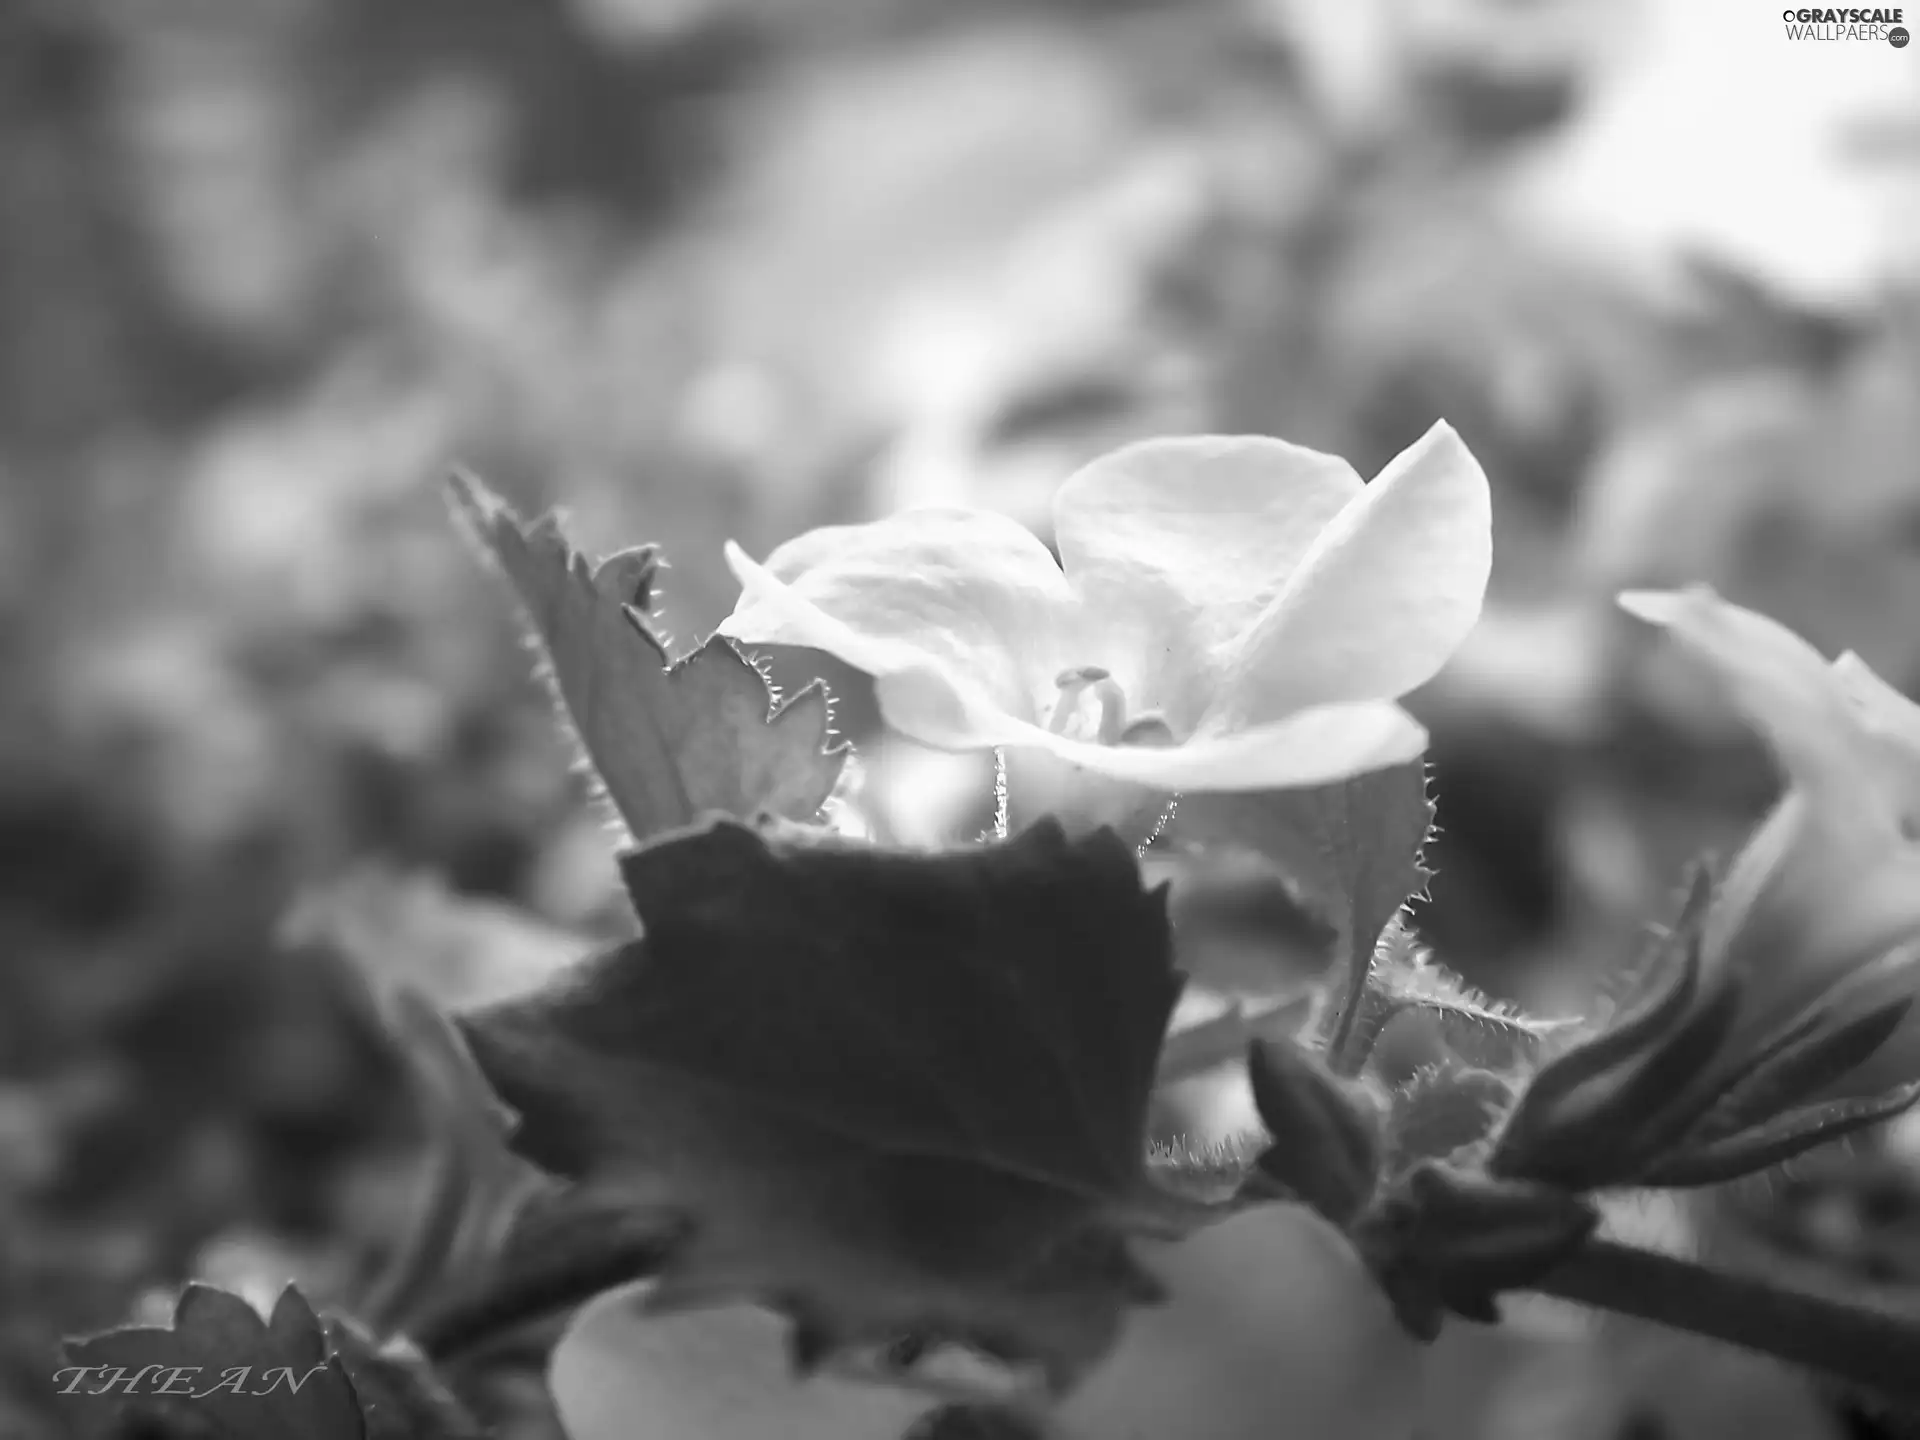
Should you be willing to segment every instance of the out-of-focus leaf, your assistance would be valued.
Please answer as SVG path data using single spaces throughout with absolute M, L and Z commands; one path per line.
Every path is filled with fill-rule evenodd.
M 518 908 L 489 899 L 452 893 L 442 883 L 423 875 L 404 876 L 366 867 L 325 889 L 304 896 L 289 916 L 282 935 L 289 944 L 327 944 L 354 963 L 376 987 L 406 985 L 444 1006 L 482 1005 L 530 989 L 591 948 L 590 942 Z
M 1434 814 L 1422 761 L 1366 774 L 1328 787 L 1249 794 L 1198 794 L 1186 796 L 1170 829 L 1169 840 L 1198 848 L 1241 847 L 1268 857 L 1337 928 L 1348 968 L 1342 1016 L 1352 1013 L 1365 987 L 1380 933 L 1409 898 L 1423 890 L 1428 875 L 1420 856 Z
M 1920 1101 L 1920 1082 L 1914 1082 L 1875 1097 L 1832 1101 L 1799 1107 L 1726 1138 L 1662 1158 L 1648 1168 L 1641 1182 L 1652 1186 L 1685 1187 L 1715 1184 L 1766 1169 L 1818 1145 L 1901 1114 Z
M 1376 1107 L 1362 1091 L 1333 1077 L 1306 1051 L 1289 1041 L 1254 1043 L 1249 1056 L 1249 1073 L 1255 1105 L 1271 1139 L 1256 1164 L 1263 1176 L 1337 1226 L 1344 1228 L 1372 1195 L 1378 1179 L 1381 1156 L 1380 1118 Z
M 549 1182 L 528 1163 L 510 1151 L 506 1138 L 514 1119 L 479 1072 L 462 1035 L 445 1013 L 412 989 L 398 988 L 380 993 L 379 1006 L 427 1109 L 431 1135 L 425 1176 L 409 1237 L 395 1252 L 374 1293 L 362 1301 L 361 1312 L 379 1323 L 402 1328 L 420 1316 L 429 1300 L 456 1282 L 488 1269 L 499 1255 L 522 1206 Z
M 329 1316 L 324 1326 L 335 1363 L 347 1374 L 362 1411 L 366 1440 L 486 1440 L 487 1431 L 440 1380 L 422 1355 L 403 1342 L 380 1346 L 353 1325 Z
M 583 963 L 539 994 L 474 1013 L 460 1022 L 483 1072 L 522 1120 L 515 1146 L 545 1169 L 648 1210 L 677 1210 L 688 1223 L 648 1301 L 658 1311 L 735 1298 L 768 1302 L 794 1318 L 796 1355 L 815 1362 L 846 1344 L 922 1332 L 1040 1363 L 1062 1384 L 1109 1345 L 1125 1305 L 1151 1291 L 1124 1251 L 1130 1231 L 1183 1232 L 1204 1210 L 1155 1189 L 1145 1175 L 1145 1114 L 1161 1039 L 1181 981 L 1172 966 L 1163 892 L 1143 890 L 1133 853 L 1109 830 L 1072 841 L 1051 821 L 1006 842 L 948 852 L 892 852 L 798 829 L 767 834 L 724 820 L 629 853 L 622 868 L 646 935 Z
M 1259 1040 L 1286 1041 L 1293 1038 L 1312 1015 L 1314 996 L 1302 995 L 1254 1010 L 1235 1002 L 1217 1014 L 1169 1034 L 1158 1061 L 1158 1084 L 1169 1084 L 1245 1058 L 1249 1046 Z
M 69 1366 L 99 1367 L 78 1378 L 65 1400 L 77 1433 L 87 1440 L 107 1440 L 138 1420 L 148 1419 L 166 1434 L 174 1423 L 184 1435 L 209 1435 L 223 1440 L 385 1440 L 385 1435 L 367 1430 L 359 1400 L 345 1370 L 330 1354 L 321 1323 L 298 1290 L 289 1285 L 265 1322 L 246 1302 L 217 1288 L 190 1284 L 177 1303 L 171 1328 L 127 1327 L 66 1345 Z M 58 1378 L 62 1387 L 75 1377 L 66 1372 Z
M 826 691 L 811 686 L 777 705 L 765 679 L 731 642 L 719 636 L 670 666 L 640 607 L 651 594 L 651 557 L 647 551 L 619 553 L 593 568 L 569 545 L 552 516 L 529 526 L 476 478 L 456 473 L 451 490 L 456 510 L 514 587 L 550 662 L 552 682 L 579 736 L 587 759 L 633 838 L 642 840 L 715 811 L 748 819 L 765 811 L 798 820 L 812 819 L 832 791 L 845 751 L 827 749 L 830 716 Z

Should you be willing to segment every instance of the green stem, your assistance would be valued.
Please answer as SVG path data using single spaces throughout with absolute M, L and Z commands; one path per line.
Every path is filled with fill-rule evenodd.
M 1777 1286 L 1761 1278 L 1712 1268 L 1694 1261 L 1604 1240 L 1594 1240 L 1532 1288 L 1544 1294 L 1646 1320 L 1752 1350 L 1895 1399 L 1920 1403 L 1920 1318 Z

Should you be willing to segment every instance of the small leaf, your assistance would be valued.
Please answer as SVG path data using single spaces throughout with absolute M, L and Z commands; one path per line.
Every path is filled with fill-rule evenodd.
M 1292 1041 L 1258 1041 L 1251 1047 L 1248 1063 L 1253 1099 L 1272 1141 L 1256 1163 L 1261 1173 L 1338 1227 L 1345 1228 L 1373 1192 L 1380 1162 L 1379 1116 L 1369 1100 L 1355 1088 L 1341 1083 Z
M 810 686 L 775 708 L 766 680 L 729 640 L 716 636 L 691 655 L 671 665 L 634 601 L 651 595 L 651 563 L 625 551 L 594 570 L 569 546 L 553 518 L 526 527 L 508 506 L 471 475 L 455 474 L 451 487 L 453 501 L 484 549 L 512 583 L 550 661 L 552 683 L 609 798 L 633 837 L 641 840 L 714 811 L 747 819 L 766 811 L 800 821 L 813 818 L 834 788 L 845 752 L 826 749 L 830 717 L 825 690 Z
M 1409 898 L 1423 891 L 1429 874 L 1420 857 L 1434 816 L 1422 761 L 1368 773 L 1340 783 L 1315 788 L 1247 794 L 1213 793 L 1187 795 L 1169 830 L 1168 841 L 1198 848 L 1245 847 L 1269 858 L 1337 928 L 1348 969 L 1342 1017 L 1355 1011 L 1382 931 Z
M 75 1384 L 61 1395 L 78 1434 L 86 1440 L 105 1440 L 142 1420 L 163 1425 L 177 1416 L 191 1433 L 209 1434 L 224 1440 L 370 1440 L 355 1391 L 344 1369 L 331 1356 L 319 1319 L 297 1289 L 289 1284 L 266 1322 L 243 1300 L 210 1286 L 191 1284 L 177 1302 L 171 1327 L 127 1327 L 65 1345 L 67 1364 L 91 1373 L 56 1377 L 60 1385 Z
M 1042 1361 L 1057 1384 L 1106 1347 L 1141 1282 L 1119 1242 L 1136 1227 L 1182 1233 L 1204 1208 L 1160 1194 L 1145 1177 L 1145 1114 L 1161 1038 L 1178 991 L 1162 891 L 1144 891 L 1133 853 L 1108 830 L 1072 842 L 1050 821 L 1005 842 L 945 852 L 894 852 L 804 831 L 765 832 L 719 821 L 632 852 L 623 867 L 645 937 L 584 962 L 541 994 L 475 1013 L 462 1022 L 483 1071 L 523 1121 L 515 1146 L 546 1169 L 642 1209 L 679 1211 L 689 1226 L 651 1295 L 656 1309 L 730 1297 L 769 1302 L 813 1328 L 827 1348 L 921 1332 Z
M 349 1378 L 363 1413 L 366 1440 L 486 1440 L 487 1431 L 433 1372 L 423 1356 L 403 1341 L 381 1346 L 357 1327 L 336 1317 L 327 1317 L 325 1329 L 333 1357 Z
M 1811 1148 L 1898 1115 L 1920 1101 L 1920 1080 L 1872 1098 L 1835 1101 L 1802 1107 L 1714 1143 L 1664 1159 L 1647 1169 L 1639 1181 L 1646 1186 L 1686 1188 L 1715 1184 L 1767 1169 Z
M 1474 1068 L 1514 1074 L 1530 1068 L 1547 1042 L 1572 1028 L 1577 1022 L 1529 1016 L 1511 1004 L 1485 996 L 1439 963 L 1398 920 L 1389 924 L 1380 941 L 1357 1026 L 1371 1024 L 1377 1034 L 1390 1024 L 1404 1024 L 1412 1016 L 1431 1027 L 1445 1052 Z
M 1443 1160 L 1489 1137 L 1514 1101 L 1515 1089 L 1510 1081 L 1490 1071 L 1443 1063 L 1422 1069 L 1392 1093 L 1386 1125 L 1386 1173 L 1395 1174 L 1421 1159 Z

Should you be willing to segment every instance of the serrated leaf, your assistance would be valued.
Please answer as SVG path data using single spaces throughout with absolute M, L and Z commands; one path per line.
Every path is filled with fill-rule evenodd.
M 1491 1071 L 1441 1063 L 1422 1070 L 1392 1092 L 1386 1123 L 1386 1171 L 1393 1175 L 1420 1159 L 1443 1160 L 1488 1138 L 1514 1101 L 1514 1084 Z
M 177 1419 L 189 1432 L 229 1440 L 371 1440 L 351 1381 L 331 1354 L 319 1319 L 295 1287 L 288 1285 L 266 1321 L 243 1300 L 207 1285 L 189 1285 L 178 1301 L 170 1327 L 126 1327 L 65 1345 L 68 1366 L 119 1367 L 119 1386 L 98 1394 L 109 1378 L 95 1369 L 61 1397 L 82 1440 L 106 1440 L 142 1419 L 161 1424 Z
M 1431 955 L 1398 920 L 1389 924 L 1380 941 L 1356 1024 L 1378 1031 L 1413 1014 L 1431 1026 L 1444 1052 L 1473 1068 L 1513 1074 L 1530 1067 L 1553 1037 L 1572 1030 L 1578 1022 L 1529 1016 L 1513 1005 L 1487 996 L 1432 959 Z
M 1009 841 L 948 852 L 892 852 L 811 832 L 766 832 L 718 821 L 631 852 L 622 866 L 645 936 L 582 963 L 541 994 L 478 1012 L 462 1022 L 483 1072 L 522 1119 L 514 1144 L 545 1169 L 648 1210 L 679 1211 L 689 1224 L 652 1294 L 656 1308 L 731 1297 L 771 1302 L 828 1346 L 922 1331 L 1041 1361 L 1060 1384 L 1105 1347 L 1142 1278 L 1126 1259 L 1121 1238 L 1135 1227 L 1182 1229 L 1199 1217 L 1149 1185 L 1144 1171 L 1146 1106 L 1161 1038 L 1181 983 L 1171 964 L 1164 892 L 1143 890 L 1134 855 L 1110 830 L 1072 841 L 1048 821 Z
M 634 839 L 644 839 L 713 812 L 749 818 L 764 812 L 804 821 L 816 815 L 834 787 L 846 752 L 828 749 L 829 708 L 825 690 L 811 685 L 777 706 L 764 677 L 728 639 L 717 636 L 673 665 L 634 602 L 651 594 L 649 552 L 624 551 L 594 569 L 570 546 L 551 516 L 528 527 L 475 477 L 456 473 L 450 486 L 456 510 L 513 586 L 547 656 L 554 688 L 609 799 Z

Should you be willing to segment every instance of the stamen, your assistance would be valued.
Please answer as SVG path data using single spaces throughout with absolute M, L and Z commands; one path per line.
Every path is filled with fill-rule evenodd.
M 1070 724 L 1082 712 L 1082 696 L 1090 692 L 1099 712 L 1093 738 L 1097 744 L 1110 745 L 1118 742 L 1126 729 L 1126 705 L 1124 693 L 1105 668 L 1095 666 L 1083 666 L 1062 671 L 1055 679 L 1060 693 L 1048 722 L 1049 732 L 1065 735 Z

